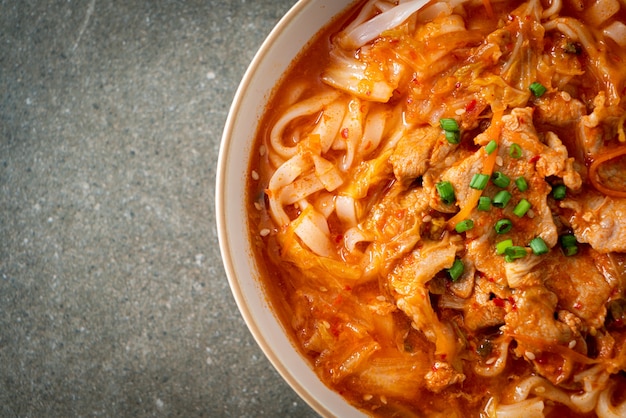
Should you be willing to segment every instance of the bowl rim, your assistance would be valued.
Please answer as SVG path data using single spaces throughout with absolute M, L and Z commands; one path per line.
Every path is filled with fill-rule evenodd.
M 231 240 L 228 235 L 226 203 L 228 158 L 232 153 L 232 144 L 229 138 L 233 136 L 238 115 L 245 101 L 245 92 L 249 91 L 255 76 L 261 64 L 271 52 L 273 45 L 290 27 L 293 20 L 318 3 L 337 4 L 336 0 L 298 0 L 278 21 L 264 40 L 248 66 L 238 86 L 231 104 L 222 134 L 219 149 L 217 165 L 215 195 L 215 208 L 218 240 L 223 264 L 233 297 L 248 329 L 266 357 L 282 378 L 314 411 L 323 416 L 330 417 L 344 415 L 347 411 L 351 415 L 364 415 L 334 391 L 322 383 L 325 387 L 344 403 L 340 408 L 335 408 L 314 396 L 303 382 L 300 382 L 296 375 L 279 355 L 271 349 L 268 339 L 247 303 L 244 291 L 236 273 L 236 262 L 231 253 Z M 360 0 L 344 0 L 339 12 L 331 14 L 332 19 L 357 4 Z M 306 366 L 314 373 L 309 363 L 295 346 L 291 336 L 286 336 L 291 342 L 291 346 Z M 304 43 L 298 47 L 300 53 L 309 43 L 312 37 L 307 37 Z M 271 312 L 285 334 L 287 331 L 274 312 Z M 272 85 L 264 102 L 274 92 Z M 328 19 L 322 26 L 317 28 L 318 31 L 332 20 Z M 246 156 L 245 166 L 247 169 L 250 156 Z M 260 285 L 263 298 L 267 299 L 265 292 Z M 277 78 L 280 83 L 282 74 Z

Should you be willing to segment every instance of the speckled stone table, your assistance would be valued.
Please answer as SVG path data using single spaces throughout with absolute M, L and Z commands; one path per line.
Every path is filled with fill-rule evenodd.
M 296 0 L 155 0 L 0 0 L 0 417 L 145 416 L 315 416 L 312 410 L 281 380 L 252 339 L 236 309 L 220 260 L 214 215 L 215 169 L 221 133 L 236 86 L 265 35 Z

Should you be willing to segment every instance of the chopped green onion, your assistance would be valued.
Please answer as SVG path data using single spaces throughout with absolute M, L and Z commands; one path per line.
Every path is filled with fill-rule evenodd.
M 496 171 L 492 176 L 492 182 L 497 186 L 501 188 L 505 188 L 510 184 L 510 180 L 508 176 L 499 171 Z
M 528 211 L 531 207 L 531 204 L 526 199 L 522 199 L 516 206 L 513 211 L 514 214 L 519 217 L 523 217 Z
M 556 200 L 561 200 L 565 198 L 566 196 L 566 186 L 562 184 L 559 184 L 554 187 L 552 191 L 552 197 Z
M 549 248 L 547 246 L 545 242 L 542 238 L 538 236 L 530 241 L 529 245 L 531 249 L 535 255 L 540 255 L 545 254 L 549 252 Z
M 512 229 L 512 223 L 509 219 L 505 218 L 498 220 L 495 225 L 494 228 L 497 234 L 504 234 L 508 232 Z
M 445 136 L 447 141 L 451 144 L 458 144 L 460 141 L 460 135 L 459 126 L 456 120 L 452 118 L 441 118 L 440 121 L 440 126 L 445 132 Z
M 442 201 L 447 204 L 452 204 L 455 200 L 455 196 L 454 189 L 452 185 L 449 181 L 443 181 L 436 184 L 436 189 Z
M 474 189 L 478 190 L 482 190 L 486 187 L 489 180 L 489 175 L 485 174 L 477 173 L 472 178 L 469 186 Z
M 487 196 L 481 196 L 479 199 L 477 209 L 480 211 L 489 211 L 491 207 L 491 199 Z
M 485 150 L 487 154 L 490 154 L 494 152 L 497 148 L 497 143 L 495 140 L 491 140 L 485 147 Z
M 505 253 L 506 248 L 513 246 L 512 238 L 498 242 L 496 245 L 496 254 L 501 255 Z
M 520 145 L 516 143 L 513 143 L 509 148 L 509 156 L 513 158 L 518 159 L 522 157 L 522 149 Z
M 515 181 L 517 187 L 519 191 L 523 192 L 527 190 L 528 189 L 528 185 L 524 177 L 518 177 Z
M 570 257 L 578 253 L 578 243 L 574 234 L 566 234 L 560 236 L 559 239 L 561 242 L 561 248 L 566 257 Z
M 500 208 L 504 208 L 508 203 L 512 197 L 511 193 L 505 190 L 500 190 L 494 197 L 492 201 L 492 204 L 496 207 Z
M 457 281 L 463 273 L 464 269 L 464 266 L 462 261 L 458 258 L 456 258 L 451 268 L 449 270 L 448 268 L 448 273 L 452 281 Z
M 446 140 L 451 144 L 458 144 L 460 141 L 460 132 L 458 131 L 450 131 L 446 130 L 445 133 Z
M 534 94 L 535 97 L 539 97 L 543 95 L 547 90 L 541 83 L 537 82 L 533 82 L 529 87 L 530 91 Z
M 457 122 L 454 118 L 443 118 L 438 122 L 440 122 L 440 126 L 443 130 L 448 131 L 459 131 L 459 126 Z
M 519 246 L 510 246 L 505 249 L 505 261 L 508 262 L 525 257 L 527 254 L 526 248 Z
M 566 256 L 572 256 L 578 253 L 578 247 L 576 237 L 572 234 L 565 234 L 560 237 L 560 241 L 561 245 L 563 251 Z
M 574 234 L 565 234 L 560 237 L 561 245 L 564 247 L 569 247 L 576 246 L 577 244 L 577 240 Z
M 458 222 L 455 226 L 455 228 L 456 232 L 461 233 L 465 232 L 473 228 L 474 224 L 473 220 L 469 219 L 465 219 L 465 220 Z

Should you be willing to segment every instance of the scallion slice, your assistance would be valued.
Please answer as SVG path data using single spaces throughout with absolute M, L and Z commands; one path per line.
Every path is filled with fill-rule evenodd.
M 442 201 L 446 204 L 452 204 L 455 200 L 455 196 L 454 189 L 452 185 L 449 181 L 443 181 L 436 184 L 436 189 Z
M 500 208 L 504 208 L 508 203 L 512 197 L 511 193 L 505 190 L 500 190 L 494 197 L 492 201 L 492 204 L 496 207 Z
M 535 255 L 540 255 L 545 254 L 549 252 L 549 248 L 545 242 L 540 236 L 536 237 L 530 241 L 529 245 L 531 249 Z
M 440 126 L 444 131 L 446 139 L 449 143 L 454 144 L 458 144 L 460 141 L 460 134 L 458 122 L 453 118 L 443 118 L 439 120 Z
M 562 184 L 561 184 L 554 186 L 554 187 L 552 191 L 552 197 L 556 200 L 563 200 L 566 196 L 566 186 Z
M 565 234 L 560 237 L 561 245 L 564 247 L 568 247 L 577 245 L 577 240 L 574 234 Z
M 524 192 L 527 190 L 528 190 L 528 185 L 524 177 L 518 177 L 515 181 L 517 187 L 519 191 Z
M 478 190 L 482 190 L 486 187 L 489 180 L 489 175 L 480 173 L 476 173 L 472 178 L 469 186 L 474 189 Z
M 510 246 L 505 249 L 505 260 L 506 262 L 510 262 L 517 259 L 524 258 L 527 254 L 526 248 L 525 247 L 517 246 Z
M 512 158 L 518 159 L 522 157 L 523 153 L 522 154 L 522 149 L 520 145 L 516 143 L 513 143 L 509 148 L 509 156 Z
M 457 131 L 450 131 L 446 130 L 445 133 L 446 140 L 451 144 L 458 144 L 460 141 L 460 133 L 457 129 Z
M 455 228 L 456 232 L 461 233 L 465 232 L 473 228 L 474 224 L 473 220 L 469 219 L 465 219 L 465 220 L 458 222 L 455 226 Z
M 519 203 L 516 206 L 513 211 L 514 214 L 519 217 L 523 217 L 528 211 L 531 207 L 531 205 L 529 201 L 525 199 L 521 199 Z
M 505 253 L 506 248 L 513 246 L 512 238 L 498 242 L 496 245 L 496 254 L 501 255 Z
M 508 232 L 512 229 L 512 223 L 509 219 L 505 218 L 498 220 L 495 225 L 494 228 L 497 234 L 504 234 Z
M 451 268 L 449 270 L 448 268 L 448 273 L 452 281 L 457 281 L 463 273 L 464 269 L 464 266 L 462 261 L 458 258 L 456 258 Z
M 446 131 L 459 131 L 459 126 L 457 122 L 454 118 L 441 118 L 439 122 L 442 129 Z
M 478 203 L 477 208 L 479 211 L 489 211 L 491 207 L 491 201 L 490 197 L 486 196 L 481 196 L 479 199 Z
M 559 237 L 563 253 L 567 256 L 572 256 L 578 253 L 578 247 L 576 237 L 572 234 L 566 234 Z
M 498 146 L 496 141 L 495 140 L 491 140 L 485 147 L 485 150 L 488 155 L 492 153 L 496 150 Z
M 499 171 L 497 171 L 493 173 L 492 178 L 492 182 L 497 186 L 501 188 L 507 188 L 510 183 L 510 178 L 503 173 Z
M 532 92 L 535 97 L 541 97 L 547 90 L 541 83 L 537 82 L 533 82 L 529 87 L 530 91 Z

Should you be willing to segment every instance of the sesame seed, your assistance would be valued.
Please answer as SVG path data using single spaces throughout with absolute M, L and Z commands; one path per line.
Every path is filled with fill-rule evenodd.
M 423 222 L 427 223 L 431 221 L 432 221 L 432 216 L 430 215 L 425 215 L 422 219 Z
M 528 359 L 532 361 L 533 359 L 534 361 L 536 357 L 534 353 L 527 351 L 526 350 L 525 355 Z
M 533 219 L 535 216 L 535 214 L 533 210 L 531 209 L 530 208 L 526 214 L 530 219 Z
M 487 365 L 490 365 L 496 362 L 497 358 L 496 357 L 492 357 L 485 361 L 486 366 Z
M 370 394 L 367 394 L 363 395 L 363 400 L 368 401 L 370 401 L 373 397 L 374 396 Z
M 572 349 L 576 346 L 577 343 L 576 340 L 571 340 L 568 345 L 569 348 Z
M 466 111 L 465 109 L 457 109 L 455 112 L 455 114 L 460 116 L 461 115 L 462 115 L 467 112 Z
M 264 156 L 266 154 L 266 150 L 267 150 L 265 145 L 261 145 L 259 148 L 259 154 L 260 156 Z
M 255 209 L 260 210 L 258 211 L 262 210 L 262 205 L 258 202 L 254 202 L 254 205 Z
M 254 169 L 251 173 L 251 175 L 252 179 L 256 181 L 257 179 L 258 181 L 260 177 L 257 171 L 255 170 Z
M 535 394 L 536 393 L 545 393 L 546 389 L 546 388 L 542 386 L 539 386 L 534 389 Z
M 496 165 L 501 166 L 503 165 L 503 160 L 501 156 L 497 156 L 495 161 Z
M 259 231 L 260 236 L 265 237 L 269 235 L 271 231 L 267 228 L 264 228 Z

